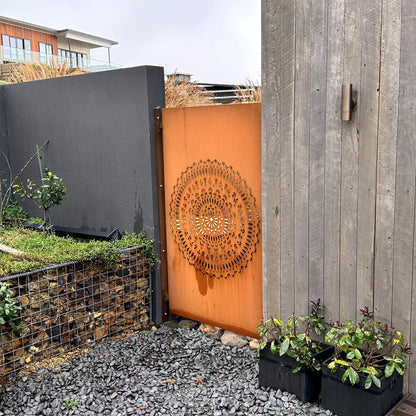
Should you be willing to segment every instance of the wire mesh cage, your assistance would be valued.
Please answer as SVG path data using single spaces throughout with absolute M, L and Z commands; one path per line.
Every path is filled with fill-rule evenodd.
M 21 328 L 14 331 L 4 325 L 0 325 L 0 377 L 17 373 L 24 368 L 35 367 L 40 361 L 58 356 L 64 353 L 90 348 L 94 343 L 109 337 L 119 336 L 148 328 L 151 321 L 151 274 L 140 247 L 123 251 L 117 270 L 111 270 L 92 261 L 69 263 L 46 268 L 33 272 L 2 278 L 13 292 L 15 301 L 20 305 Z

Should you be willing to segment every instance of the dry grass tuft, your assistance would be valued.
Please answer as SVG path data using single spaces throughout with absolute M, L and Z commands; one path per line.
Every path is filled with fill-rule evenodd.
M 261 86 L 258 85 L 247 79 L 245 86 L 241 87 L 236 86 L 236 91 L 235 93 L 237 98 L 233 103 L 261 103 Z
M 165 83 L 165 107 L 168 108 L 187 107 L 213 105 L 213 104 L 210 98 L 214 94 L 199 86 L 195 82 L 191 82 L 182 80 L 176 80 L 174 76 L 171 76 Z
M 61 65 L 48 65 L 44 63 L 38 64 L 33 64 L 25 62 L 23 63 L 12 64 L 12 70 L 10 78 L 9 77 L 8 82 L 13 83 L 19 83 L 52 78 L 62 77 L 72 75 L 78 75 L 86 73 L 79 69 L 68 68 L 65 62 Z

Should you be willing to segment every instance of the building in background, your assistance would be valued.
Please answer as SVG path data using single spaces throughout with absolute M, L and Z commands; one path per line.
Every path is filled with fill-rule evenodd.
M 93 72 L 112 69 L 118 67 L 111 63 L 111 58 L 110 51 L 111 47 L 118 44 L 118 42 L 108 39 L 69 29 L 58 30 L 0 16 L 0 64 L 15 62 L 28 62 L 36 64 L 43 63 L 56 66 L 65 64 L 70 68 L 79 68 L 84 70 Z M 107 48 L 108 52 L 108 62 L 103 62 L 91 59 L 91 50 L 96 48 Z

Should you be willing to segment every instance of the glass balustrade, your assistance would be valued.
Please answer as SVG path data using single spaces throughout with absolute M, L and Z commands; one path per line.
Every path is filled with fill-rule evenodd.
M 69 68 L 78 68 L 90 72 L 94 72 L 103 71 L 121 68 L 121 66 L 112 63 L 86 58 L 84 53 L 81 57 L 77 56 L 73 57 L 65 57 L 43 53 L 36 52 L 25 49 L 15 48 L 8 46 L 0 45 L 0 64 L 22 62 L 28 62 L 34 64 L 39 64 L 44 63 L 52 66 L 59 67 L 65 64 Z

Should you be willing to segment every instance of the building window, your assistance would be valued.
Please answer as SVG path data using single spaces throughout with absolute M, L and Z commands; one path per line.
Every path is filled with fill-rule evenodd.
M 41 42 L 39 42 L 39 58 L 41 63 L 49 64 L 52 63 L 53 55 L 53 51 L 52 44 L 45 43 Z
M 8 35 L 2 34 L 3 55 L 3 59 L 7 60 L 18 61 L 24 61 L 31 62 L 31 44 L 30 40 L 14 37 Z
M 61 65 L 65 62 L 68 67 L 73 68 L 78 68 L 76 67 L 84 68 L 88 66 L 88 57 L 86 53 L 83 53 L 66 50 L 62 49 L 58 49 L 58 52 L 59 62 Z

